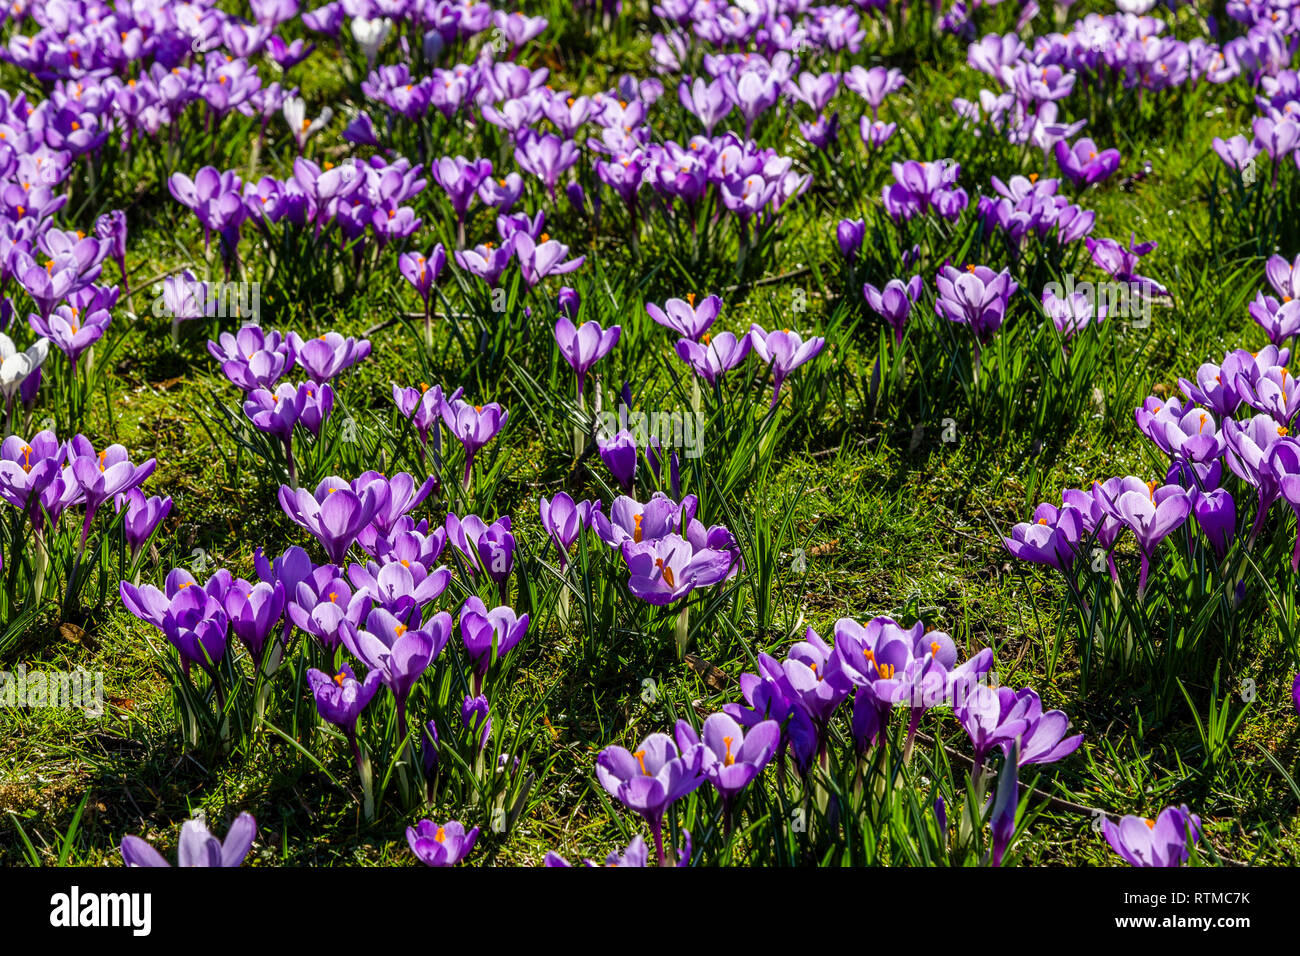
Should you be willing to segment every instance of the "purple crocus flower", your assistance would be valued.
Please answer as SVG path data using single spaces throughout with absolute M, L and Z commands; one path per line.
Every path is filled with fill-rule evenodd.
M 28 442 L 15 435 L 8 436 L 0 445 L 0 497 L 24 513 L 35 524 L 41 521 L 42 493 L 51 488 L 58 492 L 56 497 L 62 497 L 61 471 L 67 455 L 66 445 L 58 441 L 53 431 L 47 430 L 38 433 Z
M 576 318 L 580 310 L 581 298 L 576 290 L 567 286 L 562 286 L 557 294 L 557 309 L 560 314 L 572 320 Z
M 1193 495 L 1193 513 L 1198 524 L 1219 560 L 1223 560 L 1236 532 L 1237 515 L 1235 501 L 1230 493 L 1225 489 L 1220 488 L 1209 491 L 1194 490 Z
M 792 643 L 784 660 L 778 663 L 777 678 L 786 696 L 806 712 L 818 729 L 819 754 L 825 742 L 826 729 L 832 715 L 851 690 L 850 682 L 841 669 L 832 665 L 834 649 L 809 626 L 802 640 Z
M 1082 734 L 1066 737 L 1070 722 L 1063 711 L 1044 711 L 1038 693 L 1027 687 L 1014 691 L 1006 687 L 993 689 L 981 684 L 969 689 L 956 707 L 956 713 L 970 736 L 975 750 L 977 767 L 994 747 L 1001 747 L 1009 758 L 1015 740 L 1020 739 L 1018 762 L 1022 765 L 1056 762 L 1078 749 L 1082 742 Z
M 564 139 L 552 133 L 539 134 L 525 127 L 517 136 L 515 146 L 515 158 L 521 168 L 542 180 L 550 197 L 554 201 L 559 178 L 579 160 L 578 145 L 571 139 Z
M 839 131 L 839 113 L 834 113 L 829 116 L 821 114 L 811 123 L 800 121 L 798 127 L 801 134 L 808 143 L 816 149 L 824 151 L 837 140 Z
M 370 354 L 372 344 L 366 339 L 357 340 L 332 331 L 306 341 L 292 331 L 287 338 L 290 347 L 293 351 L 297 364 L 317 383 L 327 382 L 344 370 Z
M 1069 146 L 1063 138 L 1055 143 L 1055 154 L 1058 164 L 1065 175 L 1076 187 L 1081 188 L 1106 179 L 1118 169 L 1121 157 L 1117 149 L 1107 149 L 1099 152 L 1094 142 L 1087 137 L 1077 140 L 1073 146 Z
M 191 819 L 182 824 L 178 853 L 177 865 L 181 867 L 238 867 L 244 862 L 256 836 L 256 820 L 251 814 L 243 812 L 233 821 L 223 842 L 212 835 L 203 819 Z M 120 851 L 126 867 L 170 867 L 169 863 L 146 841 L 134 835 L 123 837 Z
M 818 751 L 819 732 L 811 717 L 787 692 L 787 683 L 781 663 L 763 652 L 758 660 L 760 674 L 743 673 L 739 680 L 742 695 L 748 707 L 735 703 L 724 704 L 723 711 L 745 727 L 752 727 L 767 719 L 774 719 L 783 729 L 779 751 L 783 759 L 788 747 L 801 773 L 806 773 Z
M 768 332 L 755 324 L 749 329 L 753 350 L 763 362 L 770 364 L 773 372 L 774 389 L 770 408 L 775 408 L 779 401 L 782 385 L 789 373 L 816 357 L 825 347 L 825 338 L 813 336 L 806 341 L 798 333 L 787 329 Z
M 734 105 L 721 80 L 707 81 L 699 76 L 689 86 L 685 79 L 678 86 L 678 99 L 685 110 L 698 118 L 704 127 L 706 136 L 712 136 L 713 130 L 717 123 L 731 111 Z
M 291 520 L 308 530 L 321 544 L 332 564 L 342 564 L 346 554 L 361 532 L 385 504 L 386 486 L 374 482 L 356 491 L 349 483 L 333 475 L 320 481 L 314 492 L 282 485 L 278 497 L 282 508 Z
M 180 654 L 183 669 L 187 674 L 193 663 L 211 675 L 215 675 L 215 666 L 225 654 L 228 634 L 228 620 L 221 600 L 224 594 L 214 594 L 219 588 L 206 589 L 198 586 L 189 574 L 178 569 L 168 575 L 165 593 L 150 585 L 137 587 L 125 581 L 121 582 L 119 592 L 124 605 L 134 616 L 157 627 Z
M 850 265 L 854 264 L 861 248 L 865 235 L 865 221 L 861 219 L 845 219 L 838 222 L 836 236 L 838 245 L 842 255 Z
M 153 533 L 170 512 L 173 503 L 170 497 L 162 498 L 155 496 L 146 498 L 140 488 L 133 488 L 115 499 L 116 510 L 120 512 L 125 504 L 126 512 L 123 527 L 125 537 L 134 562 Z M 4 484 L 3 469 L 4 462 L 0 460 L 0 484 Z
M 738 337 L 730 332 L 722 332 L 715 336 L 705 332 L 700 343 L 684 337 L 675 344 L 677 355 L 711 386 L 716 385 L 723 375 L 743 362 L 753 348 L 753 335 L 748 333 Z
M 679 503 L 662 492 L 655 492 L 647 503 L 642 504 L 627 496 L 621 496 L 612 503 L 608 518 L 599 511 L 593 513 L 592 522 L 599 537 L 609 548 L 620 549 L 626 543 L 657 539 L 678 531 L 694 519 L 698 503 L 695 495 L 687 495 Z
M 1212 415 L 1192 405 L 1185 406 L 1175 397 L 1165 400 L 1152 396 L 1145 401 L 1142 407 L 1135 410 L 1135 421 L 1140 431 L 1149 438 L 1170 458 L 1206 464 L 1215 461 L 1224 453 L 1226 443 Z
M 1033 523 L 1021 522 L 1013 527 L 1011 537 L 1003 539 L 1006 548 L 1017 559 L 1045 565 L 1067 574 L 1078 556 L 1084 531 L 1084 519 L 1078 508 L 1068 506 L 1059 508 L 1044 502 L 1035 509 Z
M 766 720 L 746 729 L 725 713 L 716 713 L 705 719 L 699 735 L 689 723 L 679 719 L 675 728 L 676 741 L 682 753 L 689 756 L 696 747 L 704 750 L 701 769 L 718 792 L 728 809 L 727 825 L 730 826 L 730 808 L 733 801 L 762 771 L 775 754 L 780 738 L 780 725 L 774 720 Z
M 348 576 L 357 593 L 366 593 L 378 605 L 409 626 L 419 627 L 419 611 L 440 596 L 450 582 L 451 574 L 447 568 L 438 568 L 430 572 L 422 562 L 405 559 L 392 559 L 383 564 L 372 561 L 365 564 L 353 564 L 348 569 Z
M 1212 147 L 1228 168 L 1240 173 L 1248 168 L 1260 151 L 1249 138 L 1243 135 L 1236 135 L 1226 140 L 1216 136 L 1212 141 Z
M 251 390 L 243 404 L 244 413 L 259 430 L 278 438 L 285 444 L 288 456 L 292 454 L 292 435 L 294 427 L 301 417 L 306 398 L 306 386 L 296 386 L 286 382 L 275 387 L 273 392 L 266 387 L 256 387 Z
M 266 639 L 283 616 L 286 598 L 284 586 L 279 582 L 272 584 L 265 582 L 251 583 L 242 579 L 236 579 L 225 595 L 223 603 L 232 632 L 247 648 L 255 661 L 261 661 Z
M 426 313 L 429 309 L 430 297 L 433 287 L 445 265 L 446 255 L 444 247 L 440 243 L 435 245 L 427 257 L 421 253 L 415 252 L 402 254 L 398 260 L 399 272 L 415 290 L 422 300 Z
M 585 261 L 585 255 L 565 261 L 570 247 L 549 237 L 546 233 L 542 233 L 536 241 L 524 231 L 519 231 L 511 237 L 514 247 L 515 256 L 523 273 L 525 283 L 530 290 L 548 276 L 567 274 L 579 268 Z
M 1008 269 L 996 274 L 986 266 L 969 265 L 962 271 L 946 264 L 936 277 L 936 311 L 949 321 L 967 326 L 975 335 L 978 345 L 987 344 L 1004 320 L 1009 299 L 1020 288 L 1011 278 Z
M 899 279 L 890 279 L 881 290 L 868 283 L 863 285 L 863 295 L 869 306 L 883 318 L 894 332 L 895 344 L 902 343 L 905 325 L 914 305 L 920 297 L 923 287 L 922 277 L 914 275 L 905 283 Z
M 1257 411 L 1267 412 L 1281 425 L 1290 427 L 1300 409 L 1300 389 L 1295 378 L 1283 364 L 1249 376 L 1240 374 L 1235 384 L 1243 400 Z
M 119 444 L 112 444 L 97 453 L 84 435 L 76 435 L 68 445 L 68 466 L 62 471 L 66 489 L 64 504 L 84 503 L 86 512 L 81 539 L 83 546 L 88 537 L 91 523 L 99 507 L 106 501 L 141 485 L 153 472 L 157 461 L 151 458 L 138 467 L 130 463 L 127 450 Z
M 500 606 L 489 610 L 481 599 L 472 595 L 461 608 L 459 621 L 461 638 L 476 676 L 476 685 L 480 685 L 492 662 L 502 660 L 526 635 L 529 624 L 529 614 L 518 616 L 509 606 Z
M 433 432 L 435 461 L 440 467 L 441 433 L 435 427 L 440 420 L 445 398 L 441 387 L 421 383 L 417 388 L 399 388 L 396 384 L 392 385 L 394 402 L 402 415 L 410 420 L 418 433 L 420 442 L 418 450 L 421 466 L 425 464 L 430 436 Z M 453 400 L 461 398 L 464 389 L 458 388 L 449 396 Z
M 332 385 L 308 382 L 299 386 L 298 395 L 300 406 L 299 423 L 314 437 L 319 436 L 321 426 L 332 412 L 334 403 L 334 391 Z
M 362 589 L 354 592 L 352 586 L 335 565 L 324 565 L 309 572 L 308 577 L 285 589 L 289 599 L 287 608 L 289 620 L 300 629 L 314 637 L 325 651 L 332 654 L 341 641 L 341 626 L 346 621 L 353 627 L 359 627 L 371 609 L 372 597 Z
M 926 630 L 920 620 L 909 629 L 902 628 L 889 617 L 877 617 L 864 626 L 847 618 L 836 621 L 834 658 L 830 662 L 831 675 L 868 691 L 877 708 L 882 731 L 890 708 L 899 705 L 910 707 L 911 715 L 907 735 L 908 754 L 921 717 L 925 710 L 966 694 L 993 665 L 992 652 L 988 648 L 958 666 L 956 646 L 946 633 Z M 855 717 L 859 706 L 868 703 L 860 697 L 855 703 Z
M 897 123 L 885 123 L 878 120 L 870 120 L 865 116 L 860 119 L 859 127 L 860 137 L 867 146 L 874 150 L 878 150 L 888 142 L 897 130 Z M 935 196 L 939 201 L 935 204 L 937 209 L 941 206 L 946 209 L 959 204 L 963 209 L 966 204 L 957 198 L 965 195 L 959 190 L 947 192 L 943 197 Z
M 633 435 L 624 428 L 609 438 L 598 437 L 597 444 L 599 455 L 616 480 L 628 494 L 632 492 L 637 467 L 637 448 Z M 0 481 L 4 480 L 0 474 Z
M 1188 842 L 1198 842 L 1202 833 L 1200 817 L 1189 812 L 1186 804 L 1178 807 L 1171 806 L 1162 811 L 1155 820 L 1130 815 L 1122 818 L 1118 824 L 1108 819 L 1103 821 L 1103 832 L 1112 849 L 1131 865 L 1137 867 L 1168 867 L 1181 866 L 1189 857 Z
M 81 355 L 100 340 L 111 322 L 111 313 L 106 309 L 99 309 L 84 314 L 74 305 L 58 305 L 47 318 L 34 314 L 29 315 L 29 324 L 33 331 L 44 338 L 48 339 L 66 355 L 75 370 Z
M 660 865 L 663 861 L 662 818 L 668 806 L 700 786 L 705 780 L 702 769 L 704 751 L 700 747 L 687 754 L 681 754 L 673 740 L 665 734 L 657 733 L 646 737 L 632 753 L 620 746 L 607 747 L 597 756 L 596 771 L 598 780 L 607 792 L 643 818 L 652 831 Z
M 1227 419 L 1223 422 L 1222 431 L 1227 447 L 1226 459 L 1232 472 L 1257 490 L 1258 508 L 1248 539 L 1248 547 L 1254 544 L 1268 510 L 1280 494 L 1276 479 L 1266 460 L 1272 445 L 1287 436 L 1288 428 L 1279 425 L 1269 414 L 1262 413 L 1244 421 Z
M 1278 168 L 1282 159 L 1292 154 L 1300 144 L 1300 123 L 1289 117 L 1284 117 L 1279 121 L 1263 116 L 1256 116 L 1251 124 L 1254 135 L 1254 144 L 1266 153 L 1274 163 L 1274 172 L 1273 185 L 1276 185 Z
M 1270 284 L 1280 298 L 1286 303 L 1300 298 L 1300 254 L 1291 263 L 1279 255 L 1273 255 L 1267 260 L 1265 268 L 1266 276 Z
M 470 486 L 473 464 L 476 453 L 497 435 L 508 419 L 508 412 L 495 402 L 484 405 L 472 405 L 460 399 L 454 399 L 443 403 L 440 411 L 443 422 L 455 438 L 462 444 L 466 457 L 463 484 L 467 490 Z
M 1286 364 L 1290 357 L 1289 351 L 1270 345 L 1254 353 L 1239 349 L 1226 354 L 1221 364 L 1205 363 L 1197 368 L 1195 384 L 1180 378 L 1180 388 L 1189 398 L 1224 418 L 1231 418 L 1239 408 L 1243 400 L 1238 385 L 1239 378 L 1249 385 L 1268 369 Z
M 898 69 L 879 67 L 865 68 L 861 66 L 854 66 L 843 75 L 844 86 L 861 96 L 869 105 L 874 119 L 886 97 L 902 88 L 907 80 Z
M 1192 502 L 1188 492 L 1180 486 L 1147 482 L 1131 477 L 1124 479 L 1115 495 L 1105 492 L 1100 485 L 1094 485 L 1094 493 L 1103 509 L 1133 531 L 1142 555 L 1138 591 L 1139 600 L 1144 595 L 1151 557 L 1165 537 L 1182 525 L 1190 514 Z
M 486 697 L 481 694 L 475 697 L 466 696 L 462 702 L 461 711 L 461 718 L 463 727 L 472 734 L 478 734 L 477 747 L 480 752 L 485 749 L 491 733 L 492 723 L 490 715 L 490 705 Z
M 697 547 L 674 532 L 655 539 L 623 542 L 621 551 L 630 573 L 628 586 L 633 595 L 653 605 L 664 606 L 686 597 L 694 588 L 713 585 L 727 578 L 735 565 L 736 555 L 730 551 L 707 547 Z
M 696 307 L 694 293 L 688 293 L 685 299 L 671 298 L 665 302 L 663 308 L 653 303 L 647 303 L 645 307 L 647 312 L 655 322 L 691 340 L 699 341 L 716 319 L 721 309 L 721 299 L 715 295 L 708 296 Z
M 465 559 L 471 574 L 480 569 L 500 586 L 503 594 L 513 565 L 513 559 L 516 541 L 511 531 L 511 521 L 508 515 L 501 517 L 489 525 L 476 515 L 470 515 L 460 518 L 449 512 L 445 524 L 446 538 Z
M 1286 297 L 1281 301 L 1260 291 L 1248 307 L 1248 311 L 1253 320 L 1268 334 L 1270 342 L 1275 346 L 1283 346 L 1286 341 L 1300 333 L 1300 298 Z
M 350 741 L 355 741 L 356 724 L 359 717 L 376 693 L 381 683 L 381 673 L 377 670 L 369 671 L 363 680 L 358 680 L 352 668 L 344 662 L 334 677 L 314 668 L 307 670 L 307 680 L 320 715 L 323 719 L 339 727 Z
M 1084 241 L 1093 263 L 1117 281 L 1135 283 L 1146 293 L 1162 296 L 1169 295 L 1165 287 L 1151 278 L 1136 272 L 1140 259 L 1158 247 L 1154 241 L 1137 244 L 1135 236 L 1131 235 L 1127 249 L 1116 240 L 1107 238 L 1095 240 L 1088 236 Z
M 480 831 L 477 826 L 467 832 L 461 823 L 454 821 L 439 826 L 426 818 L 413 827 L 407 827 L 406 836 L 411 850 L 419 860 L 429 866 L 450 867 L 460 862 L 472 851 Z
M 558 492 L 550 501 L 543 496 L 540 500 L 540 518 L 544 529 L 559 551 L 561 572 L 567 567 L 568 551 L 584 528 L 590 527 L 593 512 L 599 511 L 600 502 L 584 501 L 577 503 L 565 492 Z
M 512 238 L 496 248 L 491 242 L 466 250 L 456 250 L 454 254 L 455 261 L 460 268 L 484 280 L 490 288 L 496 288 L 502 274 L 514 256 L 515 244 Z
M 447 194 L 456 215 L 458 231 L 457 246 L 464 246 L 464 224 L 467 211 L 479 187 L 492 173 L 492 162 L 487 159 L 472 161 L 459 156 L 441 158 L 431 166 L 430 171 L 434 180 Z
M 563 316 L 556 321 L 554 336 L 561 353 L 573 369 L 577 378 L 579 396 L 581 397 L 586 373 L 598 361 L 610 352 L 619 339 L 621 332 L 621 326 L 614 326 L 606 330 L 596 321 L 585 322 L 576 327 L 568 317 Z

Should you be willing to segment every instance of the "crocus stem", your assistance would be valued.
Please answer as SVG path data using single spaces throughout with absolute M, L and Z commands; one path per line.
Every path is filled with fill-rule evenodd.
M 369 760 L 362 748 L 356 734 L 352 731 L 349 736 L 362 785 L 363 795 L 363 811 L 367 822 L 374 818 L 373 776 Z
M 662 818 L 656 818 L 648 821 L 651 829 L 655 845 L 657 856 L 657 865 L 663 866 L 665 862 L 665 857 L 662 834 Z
M 570 591 L 566 583 L 562 583 L 556 615 L 558 626 L 563 634 L 568 631 L 570 617 Z
M 49 553 L 44 538 L 43 532 L 37 531 L 34 535 L 36 551 L 35 562 L 34 601 L 38 606 L 42 597 L 45 580 L 49 562 Z
M 913 707 L 911 717 L 908 727 L 904 751 L 904 763 L 909 765 L 911 757 L 917 729 L 924 709 L 922 708 Z
M 468 494 L 471 489 L 471 483 L 473 460 L 473 452 L 467 450 L 466 455 L 465 467 L 462 482 L 464 491 Z
M 295 491 L 298 487 L 297 474 L 297 467 L 292 448 L 292 438 L 285 438 L 285 450 L 288 474 L 290 485 Z

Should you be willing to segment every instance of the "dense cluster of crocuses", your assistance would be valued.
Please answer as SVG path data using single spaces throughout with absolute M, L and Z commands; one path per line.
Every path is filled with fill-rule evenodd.
M 653 733 L 631 751 L 617 745 L 604 749 L 596 760 L 596 777 L 608 793 L 643 818 L 653 836 L 659 865 L 664 865 L 663 820 L 670 806 L 708 781 L 719 796 L 726 831 L 730 835 L 737 800 L 775 757 L 782 770 L 790 760 L 807 786 L 813 786 L 813 771 L 829 767 L 828 745 L 832 720 L 845 702 L 852 700 L 848 723 L 857 756 L 865 760 L 875 748 L 888 746 L 894 710 L 905 714 L 904 759 L 909 759 L 922 715 L 935 707 L 953 707 L 976 750 L 972 780 L 979 786 L 987 757 L 999 748 L 1011 765 L 996 802 L 1006 803 L 1006 787 L 1015 788 L 1016 766 L 1054 762 L 1073 752 L 1082 743 L 1082 735 L 1066 736 L 1069 721 L 1061 711 L 1045 711 L 1034 690 L 991 689 L 984 681 L 993 664 L 993 651 L 986 649 L 959 665 L 956 646 L 947 634 L 926 628 L 921 622 L 905 628 L 889 617 L 876 617 L 864 625 L 848 618 L 836 622 L 833 646 L 811 629 L 779 660 L 763 652 L 758 656 L 759 674 L 743 673 L 739 682 L 743 699 L 704 719 L 698 732 L 688 721 L 678 720 L 673 737 Z M 992 821 L 994 865 L 1001 861 L 1014 830 L 1015 800 L 1011 798 L 1011 823 Z M 566 865 L 559 856 L 548 859 L 548 865 Z
M 1032 523 L 1016 524 L 1006 542 L 1011 553 L 1024 560 L 1054 567 L 1075 586 L 1079 559 L 1104 553 L 1113 581 L 1121 582 L 1113 553 L 1125 530 L 1131 531 L 1140 553 L 1139 598 L 1146 592 L 1150 567 L 1160 545 L 1187 523 L 1199 530 L 1200 547 L 1208 548 L 1221 563 L 1234 542 L 1251 551 L 1264 526 L 1270 509 L 1281 500 L 1300 516 L 1300 444 L 1292 434 L 1300 407 L 1300 392 L 1287 365 L 1292 334 L 1278 335 L 1266 305 L 1250 311 L 1276 342 L 1253 353 L 1240 348 L 1226 353 L 1220 361 L 1201 364 L 1192 379 L 1178 380 L 1184 398 L 1151 396 L 1134 412 L 1137 427 L 1168 461 L 1167 473 L 1152 480 L 1127 475 L 1094 482 L 1089 490 L 1065 489 L 1061 505 L 1039 504 Z M 1272 290 L 1289 305 L 1296 290 L 1293 278 L 1300 263 L 1272 256 L 1266 270 Z M 1192 550 L 1198 539 L 1189 533 L 1175 538 L 1181 547 Z M 1300 568 L 1300 537 L 1298 533 L 1291 568 Z M 1261 293 L 1255 302 L 1268 301 L 1280 310 L 1278 301 Z

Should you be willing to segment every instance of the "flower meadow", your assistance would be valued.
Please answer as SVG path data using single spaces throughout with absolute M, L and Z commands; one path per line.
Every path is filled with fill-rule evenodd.
M 0 27 L 0 862 L 110 866 L 1230 866 L 1299 863 L 1300 749 L 1300 391 L 1290 365 L 1300 325 L 1300 17 L 1282 2 L 908 0 L 610 0 L 516 5 L 478 0 L 17 1 Z

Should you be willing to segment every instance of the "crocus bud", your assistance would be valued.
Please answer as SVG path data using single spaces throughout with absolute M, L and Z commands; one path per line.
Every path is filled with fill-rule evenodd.
M 557 299 L 557 305 L 560 313 L 571 320 L 576 319 L 579 311 L 581 299 L 577 291 L 564 285 L 559 291 Z
M 628 430 L 623 429 L 607 441 L 597 440 L 599 454 L 603 462 L 626 492 L 631 493 L 637 468 L 637 450 L 634 438 Z

